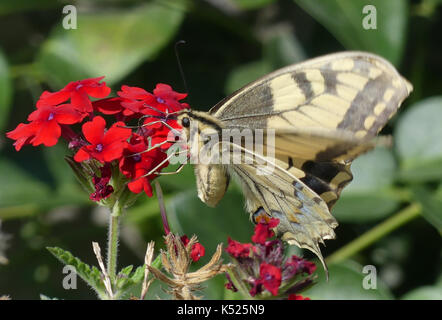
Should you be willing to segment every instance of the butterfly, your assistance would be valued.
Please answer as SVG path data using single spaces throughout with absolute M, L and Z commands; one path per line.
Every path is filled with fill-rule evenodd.
M 263 139 L 265 150 L 274 150 L 272 159 L 256 152 L 253 147 L 247 147 L 243 140 L 239 142 L 228 141 L 228 149 L 217 149 L 219 154 L 232 153 L 236 150 L 242 150 L 241 161 L 236 163 L 194 163 L 199 198 L 209 206 L 214 206 L 220 201 L 227 189 L 231 176 L 237 179 L 244 193 L 246 209 L 255 223 L 262 217 L 278 218 L 280 222 L 275 231 L 278 236 L 289 243 L 310 250 L 318 256 L 327 272 L 326 265 L 319 246 L 325 239 L 334 239 L 337 222 L 330 212 L 344 188 L 353 178 L 350 168 L 353 159 L 386 140 L 376 136 L 398 109 L 403 101 L 412 91 L 412 85 L 386 60 L 376 55 L 363 52 L 342 52 L 327 55 L 283 68 L 266 75 L 238 90 L 218 103 L 207 112 L 186 110 L 178 114 L 176 120 L 183 127 L 189 147 L 199 152 L 208 144 L 210 135 L 221 137 L 224 130 L 248 130 L 252 133 L 262 131 L 265 138 L 272 135 L 273 139 Z M 198 127 L 192 132 L 191 127 Z

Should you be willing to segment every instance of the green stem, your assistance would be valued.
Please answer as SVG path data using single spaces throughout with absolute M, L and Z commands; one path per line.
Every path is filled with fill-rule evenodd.
M 412 203 L 412 204 L 400 211 L 396 214 L 375 227 L 340 249 L 335 252 L 328 257 L 327 257 L 326 261 L 329 265 L 338 263 L 347 259 L 362 250 L 366 248 L 379 239 L 413 219 L 420 215 L 422 208 L 419 203 Z
M 107 272 L 112 282 L 114 282 L 116 277 L 117 260 L 118 252 L 119 227 L 120 217 L 122 212 L 122 208 L 119 201 L 117 200 L 114 205 L 109 220 L 108 248 L 107 257 Z
M 247 288 L 244 284 L 241 279 L 241 277 L 238 273 L 235 268 L 237 267 L 233 266 L 232 268 L 228 268 L 228 270 L 227 271 L 234 285 L 243 298 L 248 300 L 253 298 L 250 294 Z

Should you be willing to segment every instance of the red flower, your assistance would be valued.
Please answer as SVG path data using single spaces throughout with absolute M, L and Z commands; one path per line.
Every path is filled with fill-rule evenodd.
M 190 107 L 185 103 L 180 103 L 179 100 L 183 99 L 188 95 L 175 92 L 170 86 L 163 84 L 157 84 L 153 94 L 150 93 L 143 89 L 136 87 L 122 86 L 122 90 L 117 93 L 123 99 L 121 105 L 126 108 L 123 112 L 124 115 L 142 114 L 147 117 L 144 122 L 145 126 L 149 126 L 151 128 L 159 128 L 163 125 L 160 121 L 166 122 L 172 127 L 177 128 L 176 121 L 170 118 L 171 113 Z
M 262 263 L 260 266 L 260 278 L 259 280 L 266 289 L 274 295 L 276 296 L 278 293 L 279 286 L 281 285 L 281 269 L 277 267 L 270 264 Z
M 186 108 L 189 106 L 185 103 L 180 103 L 179 101 L 187 97 L 187 94 L 183 93 L 179 93 L 172 90 L 172 87 L 166 84 L 159 83 L 153 91 L 153 95 L 151 100 L 148 102 L 151 106 L 160 108 L 163 104 L 170 109 L 169 112 L 178 111 L 184 108 Z
M 205 255 L 205 250 L 204 246 L 199 243 L 194 243 L 192 246 L 191 253 L 190 255 L 193 261 L 197 261 L 202 257 Z M 190 241 L 189 239 L 186 235 L 184 235 L 180 238 L 185 247 L 189 242 Z
M 99 177 L 94 175 L 92 181 L 95 187 L 95 192 L 90 195 L 90 199 L 93 201 L 99 201 L 108 197 L 112 194 L 114 190 L 112 186 L 108 184 L 111 178 L 111 174 L 112 174 L 110 166 L 107 164 L 100 168 L 101 176 Z
M 311 299 L 307 297 L 303 297 L 302 295 L 295 294 L 291 294 L 288 296 L 288 300 L 311 300 Z
M 228 238 L 228 245 L 226 249 L 227 252 L 232 256 L 236 258 L 244 258 L 249 257 L 250 253 L 250 250 L 254 247 L 249 243 L 243 244 L 237 241 L 233 240 L 229 237 Z
M 46 91 L 42 94 L 40 102 L 37 102 L 37 108 L 39 108 L 41 103 L 56 105 L 65 102 L 70 98 L 72 107 L 81 112 L 92 112 L 93 110 L 91 100 L 90 102 L 89 96 L 96 98 L 104 98 L 110 94 L 111 88 L 107 87 L 105 82 L 99 82 L 105 77 L 99 77 L 97 78 L 91 78 L 73 82 L 71 82 L 61 90 L 53 93 Z
M 82 127 L 83 133 L 87 141 L 89 141 L 90 145 L 84 146 L 76 153 L 74 157 L 75 161 L 79 162 L 93 158 L 103 163 L 112 161 L 121 157 L 125 146 L 126 146 L 126 141 L 131 135 L 131 130 L 123 127 L 126 125 L 122 122 L 114 123 L 108 131 L 105 131 L 106 124 L 104 119 L 98 115 L 91 121 L 85 123 Z
M 122 98 L 121 105 L 124 107 L 123 114 L 127 116 L 135 114 L 141 114 L 146 107 L 146 100 L 151 98 L 152 94 L 141 88 L 122 85 L 121 90 L 116 93 Z
M 252 237 L 252 241 L 259 244 L 265 244 L 265 241 L 269 238 L 273 237 L 274 235 L 273 231 L 271 229 L 277 226 L 279 222 L 279 219 L 273 218 L 271 218 L 268 222 L 264 221 L 264 220 L 256 225 L 255 228 L 254 234 Z
M 124 110 L 124 108 L 121 103 L 122 103 L 123 99 L 118 97 L 112 97 L 114 98 L 109 98 L 97 100 L 93 102 L 92 103 L 93 109 L 104 114 L 109 115 L 113 115 L 119 113 Z
M 134 134 L 123 153 L 123 157 L 120 161 L 120 170 L 127 178 L 134 179 L 128 185 L 130 190 L 135 193 L 139 193 L 143 191 L 150 197 L 152 196 L 152 189 L 150 182 L 157 176 L 153 173 L 147 176 L 146 175 L 156 167 L 159 166 L 156 170 L 159 171 L 168 165 L 167 161 L 160 166 L 160 163 L 167 157 L 167 154 L 163 152 L 158 148 L 153 149 L 148 152 L 144 152 L 149 148 L 143 136 Z
M 203 247 L 200 243 L 196 243 L 192 246 L 191 255 L 192 260 L 196 262 L 197 261 L 202 257 L 205 255 L 205 250 L 204 245 Z
M 60 124 L 72 124 L 80 122 L 84 117 L 70 106 L 69 104 L 57 105 L 59 106 L 48 105 L 41 103 L 39 108 L 30 114 L 28 119 L 32 123 L 26 124 L 21 123 L 15 130 L 7 133 L 7 137 L 17 140 L 14 144 L 17 151 L 19 151 L 24 144 L 31 144 L 35 146 L 42 144 L 49 147 L 54 145 L 57 143 L 62 131 Z

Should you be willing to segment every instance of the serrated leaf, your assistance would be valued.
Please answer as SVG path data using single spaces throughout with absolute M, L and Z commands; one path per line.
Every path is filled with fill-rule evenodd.
M 398 64 L 402 55 L 405 41 L 408 5 L 408 1 L 400 0 L 373 0 L 369 1 L 363 0 L 328 0 L 322 1 L 300 0 L 294 0 L 297 4 L 310 14 L 341 42 L 347 49 L 354 50 L 364 50 L 376 53 L 384 57 L 389 60 L 394 64 Z M 363 25 L 363 19 L 373 12 L 371 9 L 363 14 L 363 9 L 368 5 L 374 6 L 376 10 L 376 29 L 365 29 Z
M 124 276 L 129 277 L 129 275 L 131 272 L 133 268 L 133 265 L 130 265 L 126 267 L 121 270 L 118 274 L 118 276 Z
M 133 283 L 138 283 L 142 281 L 144 277 L 144 273 L 145 267 L 143 264 L 143 266 L 139 266 L 133 273 L 130 277 L 131 281 L 135 282 Z
M 407 181 L 420 182 L 442 179 L 442 110 L 442 96 L 435 96 L 416 103 L 411 106 L 398 121 L 395 132 L 397 152 L 400 158 L 400 178 Z
M 77 30 L 65 30 L 59 24 L 42 47 L 38 57 L 39 66 L 46 75 L 53 86 L 59 88 L 74 80 L 105 75 L 108 84 L 116 83 L 132 71 L 145 60 L 152 59 L 168 42 L 176 32 L 184 16 L 186 2 L 173 0 L 169 0 L 165 3 L 154 1 L 128 10 L 106 11 L 95 13 L 83 13 L 78 15 Z
M 144 264 L 143 266 L 139 266 L 131 275 L 127 277 L 121 278 L 117 280 L 118 296 L 122 297 L 123 296 L 131 289 L 135 286 L 140 284 L 143 281 L 144 277 Z
M 104 295 L 105 289 L 104 284 L 101 278 L 101 273 L 95 266 L 91 267 L 82 261 L 78 258 L 73 256 L 70 252 L 57 247 L 47 247 L 47 250 L 65 265 L 70 265 L 74 267 L 78 275 L 82 279 L 96 291 L 100 295 Z

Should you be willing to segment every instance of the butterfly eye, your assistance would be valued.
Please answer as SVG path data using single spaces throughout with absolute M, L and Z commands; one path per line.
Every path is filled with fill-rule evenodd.
M 185 127 L 189 127 L 190 125 L 190 119 L 188 117 L 184 117 L 181 121 L 182 126 Z

